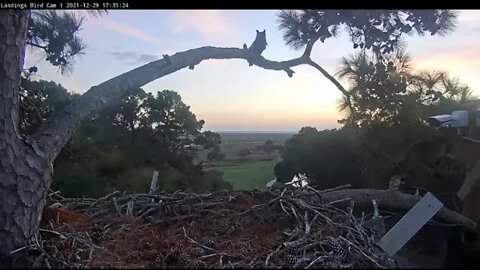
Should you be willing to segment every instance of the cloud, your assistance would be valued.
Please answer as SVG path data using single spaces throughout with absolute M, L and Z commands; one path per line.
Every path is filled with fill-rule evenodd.
M 102 18 L 102 20 L 88 20 L 94 24 L 98 26 L 115 32 L 135 38 L 139 40 L 151 43 L 157 43 L 155 44 L 162 43 L 160 39 L 148 33 L 134 27 L 129 26 L 121 23 L 116 22 L 110 19 Z
M 447 43 L 448 39 L 445 43 L 429 44 L 421 44 L 424 45 L 422 48 L 413 48 L 417 50 L 410 53 L 414 59 L 417 58 L 443 57 L 448 57 L 452 55 L 465 54 L 473 48 L 472 45 L 463 43 Z M 413 47 L 417 44 L 413 44 L 412 47 Z
M 462 82 L 466 83 L 479 93 L 480 93 L 480 79 L 477 72 L 480 68 L 480 58 L 477 57 L 480 53 L 480 44 L 476 43 L 466 44 L 466 45 L 447 48 L 439 48 L 428 54 L 422 54 L 421 56 L 412 58 L 412 65 L 418 70 L 438 70 L 447 71 L 451 76 L 458 77 Z
M 427 52 L 422 53 L 417 56 L 413 58 L 414 62 L 426 62 L 435 60 L 439 62 L 448 62 L 453 65 L 470 66 L 475 65 L 479 63 L 478 55 L 480 54 L 480 43 L 471 43 L 469 44 L 453 46 L 434 46 Z M 437 68 L 452 68 L 447 65 L 446 67 L 441 66 Z
M 157 56 L 149 54 L 140 54 L 135 52 L 129 51 L 125 51 L 127 52 L 107 52 L 110 54 L 117 60 L 122 61 L 126 61 L 131 65 L 147 63 L 160 59 Z
M 173 11 L 170 18 L 173 33 L 180 33 L 192 30 L 201 34 L 204 38 L 215 41 L 232 43 L 238 41 L 239 39 L 238 35 L 239 31 L 226 13 L 229 11 L 213 10 L 181 10 L 177 11 Z
M 157 56 L 148 54 L 140 54 L 138 59 L 140 60 L 138 61 L 145 62 L 150 62 L 160 59 Z

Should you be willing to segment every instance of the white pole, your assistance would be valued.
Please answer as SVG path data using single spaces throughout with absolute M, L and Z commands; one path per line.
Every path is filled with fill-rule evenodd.
M 149 194 L 154 194 L 156 192 L 157 188 L 157 184 L 158 176 L 159 173 L 156 169 L 153 173 L 153 174 L 150 187 Z

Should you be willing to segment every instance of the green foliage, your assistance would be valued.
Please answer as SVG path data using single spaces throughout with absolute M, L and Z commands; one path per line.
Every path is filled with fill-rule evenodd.
M 379 188 L 387 188 L 390 179 L 396 166 L 404 157 L 408 148 L 412 143 L 430 138 L 436 134 L 436 130 L 426 125 L 416 122 L 404 122 L 393 125 L 385 125 L 385 123 L 379 121 L 370 124 L 358 130 L 355 147 L 361 158 L 364 169 L 362 172 L 364 178 L 368 180 L 368 186 Z
M 205 149 L 213 149 L 207 154 L 206 159 L 210 161 L 219 161 L 224 159 L 226 155 L 225 154 L 221 152 L 220 147 L 222 140 L 220 135 L 214 132 L 208 131 L 204 131 L 201 135 L 196 137 L 194 141 L 195 144 L 199 145 L 203 145 Z
M 33 10 L 29 19 L 27 35 L 27 44 L 35 48 L 42 49 L 46 55 L 45 59 L 55 66 L 59 67 L 62 74 L 70 72 L 76 55 L 82 54 L 86 46 L 82 40 L 78 35 L 80 28 L 84 21 L 85 16 L 78 16 L 74 13 L 70 12 L 60 12 L 53 10 Z
M 419 34 L 443 35 L 454 29 L 456 13 L 446 10 L 297 10 L 279 12 L 279 26 L 284 32 L 285 42 L 297 50 L 318 39 L 322 42 L 338 35 L 343 28 L 350 36 L 354 48 L 361 48 L 361 53 L 344 61 L 339 76 L 349 79 L 351 86 L 349 93 L 339 105 L 341 110 L 347 111 L 347 117 L 341 121 L 346 124 L 343 129 L 319 131 L 310 127 L 303 128 L 292 138 L 287 141 L 282 153 L 283 160 L 275 166 L 274 171 L 279 181 L 287 181 L 297 174 L 306 174 L 318 186 L 324 188 L 350 183 L 357 187 L 369 185 L 382 185 L 388 175 L 391 165 L 412 141 L 432 134 L 425 121 L 426 117 L 436 112 L 449 111 L 472 98 L 472 91 L 466 86 L 440 72 L 414 74 L 410 71 L 407 56 L 401 52 L 401 36 L 415 31 Z M 98 196 L 114 189 L 143 192 L 147 189 L 153 169 L 160 170 L 161 190 L 189 189 L 195 191 L 232 188 L 230 184 L 223 182 L 221 172 L 211 171 L 206 172 L 192 161 L 198 146 L 211 150 L 207 158 L 211 160 L 220 160 L 225 156 L 220 151 L 221 136 L 212 132 L 201 132 L 204 121 L 198 120 L 178 94 L 170 90 L 159 91 L 155 96 L 138 88 L 119 102 L 110 106 L 84 123 L 62 151 L 55 162 L 54 187 L 59 187 L 69 196 Z M 85 18 L 72 12 L 32 11 L 27 32 L 27 44 L 44 52 L 47 60 L 64 74 L 70 72 L 76 56 L 81 55 L 86 47 L 78 34 Z M 75 97 L 53 82 L 33 82 L 26 78 L 22 81 L 21 100 L 21 129 L 23 134 L 31 134 L 56 111 Z M 269 153 L 277 149 L 270 140 L 262 148 Z M 243 158 L 250 154 L 250 150 L 242 149 L 237 154 Z M 28 72 L 37 72 L 33 66 Z M 97 15 L 103 12 L 92 12 Z
M 449 77 L 447 73 L 437 71 L 416 73 L 411 70 L 409 56 L 399 50 L 397 54 L 378 59 L 363 52 L 348 58 L 344 58 L 340 69 L 337 74 L 341 78 L 347 78 L 350 84 L 349 96 L 342 99 L 339 103 L 339 110 L 347 112 L 346 117 L 340 122 L 361 127 L 377 122 L 381 122 L 385 125 L 389 126 L 407 124 L 426 124 L 426 120 L 433 114 L 446 109 L 445 107 L 453 108 L 473 97 L 471 89 L 467 86 L 460 83 L 458 79 Z M 349 99 L 351 106 L 347 103 Z
M 237 154 L 239 156 L 243 159 L 247 158 L 245 157 L 251 154 L 251 151 L 249 149 L 245 148 L 244 148 L 240 150 L 239 150 Z
M 294 159 L 290 159 L 292 160 L 282 160 L 275 165 L 274 168 L 274 174 L 276 178 L 276 181 L 284 183 L 291 181 L 295 176 L 301 174 L 301 172 L 295 167 L 295 163 Z
M 267 139 L 263 145 L 258 145 L 254 148 L 257 150 L 263 151 L 270 155 L 272 153 L 276 151 L 281 149 L 282 147 L 279 145 L 275 145 L 275 143 L 270 139 Z
M 220 147 L 215 147 L 214 149 L 207 154 L 206 158 L 210 161 L 220 161 L 225 159 L 226 155 L 226 154 L 221 152 L 220 149 Z
M 275 166 L 275 175 L 280 182 L 287 182 L 292 180 L 293 176 L 303 174 L 307 176 L 313 182 L 311 184 L 321 188 L 329 188 L 344 184 L 351 184 L 356 187 L 361 187 L 364 181 L 361 176 L 362 169 L 360 161 L 355 151 L 355 146 L 353 142 L 353 134 L 347 129 L 318 131 L 314 128 L 308 127 L 304 127 L 299 132 L 286 142 L 285 148 L 282 152 L 282 161 Z
M 271 140 L 267 140 L 264 145 L 264 149 L 263 150 L 267 153 L 269 154 L 275 151 L 276 149 L 276 148 L 273 141 Z
M 201 134 L 202 135 L 195 138 L 194 142 L 199 145 L 203 145 L 206 149 L 209 149 L 214 148 L 220 145 L 222 141 L 221 136 L 217 133 L 209 131 L 206 131 Z
M 147 192 L 154 168 L 160 171 L 162 182 L 166 189 L 189 189 L 195 191 L 203 191 L 215 189 L 228 189 L 232 186 L 223 181 L 220 174 L 214 171 L 204 172 L 201 166 L 193 163 L 196 151 L 203 148 L 212 150 L 214 158 L 221 159 L 222 155 L 219 151 L 221 139 L 218 134 L 209 131 L 201 132 L 204 120 L 197 120 L 195 115 L 176 92 L 169 90 L 159 91 L 156 96 L 138 89 L 121 100 L 86 120 L 69 141 L 55 161 L 54 168 L 53 187 L 61 189 L 67 196 L 99 196 L 115 189 L 142 192 Z M 25 77 L 22 81 L 21 117 L 20 122 L 23 133 L 30 134 L 36 131 L 41 124 L 75 97 L 64 88 L 53 82 L 33 81 Z
M 35 49 L 43 50 L 45 56 L 45 60 L 49 62 L 54 66 L 58 67 L 62 74 L 69 74 L 72 70 L 76 57 L 84 53 L 86 45 L 78 34 L 80 31 L 86 17 L 72 12 L 53 10 L 32 10 L 28 22 L 26 44 Z M 98 10 L 94 11 L 88 11 L 89 14 L 97 17 L 107 13 L 105 10 Z M 36 68 L 29 70 L 36 72 Z
M 355 148 L 362 160 L 364 177 L 369 180 L 369 184 L 381 188 L 386 188 L 395 167 L 404 157 L 409 146 L 416 142 L 430 139 L 439 132 L 428 126 L 428 119 L 431 115 L 450 113 L 454 110 L 459 110 L 473 97 L 471 89 L 454 78 L 449 77 L 445 72 L 434 71 L 414 72 L 410 69 L 408 56 L 401 52 L 378 59 L 363 52 L 344 60 L 338 75 L 349 80 L 350 84 L 349 95 L 340 102 L 339 109 L 347 111 L 346 118 L 341 121 L 348 127 L 352 127 L 355 132 Z M 347 103 L 347 98 L 351 103 L 351 107 Z
M 59 84 L 52 81 L 49 82 L 45 81 L 34 81 L 26 78 L 21 78 L 20 101 L 20 109 L 19 111 L 21 120 L 19 124 L 20 130 L 23 134 L 31 134 L 47 119 L 57 110 L 69 103 L 75 96 L 71 94 Z

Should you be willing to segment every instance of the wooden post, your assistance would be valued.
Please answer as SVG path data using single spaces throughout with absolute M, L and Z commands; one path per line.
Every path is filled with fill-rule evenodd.
M 153 173 L 153 174 L 150 187 L 149 194 L 154 194 L 156 192 L 157 188 L 157 184 L 158 176 L 159 173 L 156 169 Z

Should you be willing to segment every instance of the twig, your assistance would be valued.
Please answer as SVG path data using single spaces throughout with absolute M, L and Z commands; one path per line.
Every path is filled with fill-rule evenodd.
M 149 209 L 143 213 L 134 220 L 134 222 L 136 222 L 141 219 L 145 216 L 154 211 L 155 210 L 157 209 L 154 208 L 150 208 L 152 209 Z
M 44 258 L 44 261 L 48 269 L 51 269 L 52 268 L 50 264 L 51 263 L 49 263 L 47 258 Z
M 112 200 L 116 211 L 118 215 L 118 217 L 122 216 L 120 210 L 120 209 L 117 202 L 116 198 L 114 196 L 113 200 Z
M 305 268 L 310 268 L 312 266 L 318 261 L 325 258 L 328 258 L 328 256 L 320 256 L 318 257 L 314 260 L 309 263 Z
M 340 186 L 333 188 L 327 189 L 319 191 L 317 192 L 321 194 L 323 193 L 326 193 L 339 190 L 349 188 L 351 187 L 351 184 L 348 184 Z
M 105 201 L 118 194 L 120 192 L 115 190 L 115 191 L 95 201 L 91 206 L 92 207 L 96 206 L 99 203 Z
M 376 261 L 372 258 L 363 252 L 361 248 L 360 248 L 343 237 L 341 236 L 338 237 L 343 240 L 359 251 L 362 255 L 374 263 L 379 267 L 382 268 L 386 268 L 386 267 L 381 265 Z
M 23 250 L 32 246 L 28 245 L 14 250 L 9 252 L 11 253 L 9 254 L 13 254 Z
M 295 264 L 294 264 L 292 268 L 298 268 L 301 264 L 310 260 L 311 259 L 303 257 L 299 259 L 298 260 Z
M 219 255 L 223 256 L 223 254 L 221 253 L 212 253 L 214 254 L 203 255 L 205 256 L 198 257 L 198 259 L 202 259 L 211 257 Z
M 184 234 L 184 235 L 187 239 L 189 241 L 192 243 L 193 243 L 203 248 L 211 251 L 216 253 L 216 250 L 213 249 L 209 247 L 205 246 L 201 244 L 189 237 L 188 236 L 186 233 L 186 231 L 184 227 L 182 227 Z
M 330 205 L 346 201 L 349 201 L 353 199 L 351 198 L 345 198 L 341 199 L 334 201 L 328 203 L 328 205 Z
M 46 229 L 43 229 L 39 228 L 39 231 L 42 232 L 47 232 L 55 234 L 59 236 L 63 239 L 67 239 L 67 237 L 62 234 L 58 232 Z
M 265 268 L 268 268 L 268 263 L 271 257 L 272 256 L 279 251 L 282 246 L 281 244 L 280 246 L 278 246 L 276 250 L 268 254 L 268 256 L 266 257 L 264 265 L 265 265 Z

